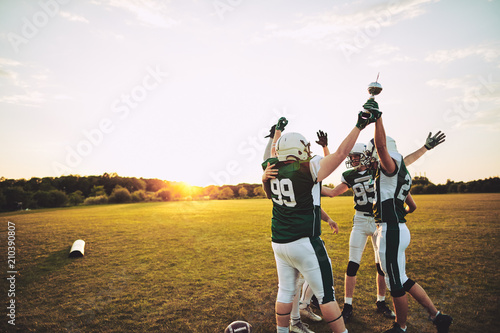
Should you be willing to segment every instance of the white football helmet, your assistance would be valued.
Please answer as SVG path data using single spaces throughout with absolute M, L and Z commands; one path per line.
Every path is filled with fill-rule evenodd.
M 386 136 L 386 145 L 389 152 L 398 152 L 396 144 L 396 141 L 392 138 L 388 136 Z
M 310 144 L 304 136 L 299 133 L 291 132 L 283 135 L 279 138 L 276 144 L 276 151 L 279 161 L 294 160 L 305 160 L 311 157 Z
M 369 161 L 369 160 L 365 154 L 366 150 L 366 145 L 362 143 L 356 143 L 353 147 L 348 156 L 346 162 L 346 167 L 349 168 L 357 168 L 360 166 L 366 166 Z M 358 156 L 359 154 L 359 163 L 355 166 L 353 165 L 354 161 L 353 162 L 352 156 Z
M 372 138 L 369 142 L 366 148 L 366 155 L 374 161 L 378 161 L 378 156 L 376 148 L 375 149 L 374 139 Z M 390 152 L 398 152 L 396 143 L 394 139 L 388 136 L 386 136 L 386 142 L 387 150 Z

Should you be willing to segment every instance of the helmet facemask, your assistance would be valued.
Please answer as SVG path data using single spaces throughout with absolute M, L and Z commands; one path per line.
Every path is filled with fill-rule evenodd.
M 363 153 L 357 153 L 355 154 L 349 154 L 345 163 L 347 168 L 350 169 L 350 168 L 357 169 L 360 167 L 364 166 L 368 166 L 369 164 L 370 159 Z M 355 156 L 359 156 L 359 160 L 358 158 L 357 161 L 352 158 Z
M 366 148 L 365 144 L 361 143 L 356 143 L 352 149 L 347 157 L 346 164 L 346 166 L 348 169 L 352 168 L 356 169 L 362 166 L 367 166 L 369 163 L 369 159 L 367 159 L 367 157 L 365 153 L 366 152 Z M 357 161 L 353 160 L 354 155 L 355 156 L 359 156 L 359 160 Z

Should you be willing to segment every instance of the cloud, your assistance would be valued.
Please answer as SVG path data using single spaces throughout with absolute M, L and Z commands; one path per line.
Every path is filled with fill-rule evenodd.
M 130 12 L 134 15 L 139 23 L 147 26 L 151 26 L 163 28 L 169 28 L 179 24 L 180 22 L 172 18 L 167 2 L 163 1 L 145 0 L 94 0 L 93 3 L 99 5 L 117 8 Z M 134 25 L 137 22 L 133 22 Z
M 37 91 L 27 91 L 26 93 L 20 94 L 10 95 L 4 96 L 0 96 L 0 103 L 4 103 L 20 105 L 24 106 L 37 107 L 45 101 L 44 94 Z
M 497 132 L 500 131 L 500 107 L 496 107 L 498 108 L 493 108 L 483 111 L 476 112 L 473 117 L 469 119 L 465 119 L 457 125 L 457 127 L 464 128 L 480 127 L 481 128 Z
M 0 77 L 9 82 L 5 85 L 8 87 L 20 87 L 24 88 L 28 86 L 20 79 L 19 70 L 26 66 L 21 63 L 17 61 L 10 59 L 4 58 L 0 58 Z
M 472 46 L 465 48 L 445 50 L 439 50 L 428 55 L 425 59 L 426 61 L 440 64 L 441 63 L 449 63 L 458 60 L 466 58 L 472 56 L 477 56 L 481 58 L 487 62 L 492 62 L 496 60 L 500 57 L 500 43 L 493 43 L 491 44 L 487 44 L 476 46 Z
M 443 113 L 443 119 L 457 128 L 468 128 L 477 127 L 496 131 L 500 130 L 500 82 L 494 81 L 493 74 L 485 76 L 476 76 L 468 75 L 460 78 L 442 79 L 434 79 L 427 82 L 431 87 L 442 88 L 455 92 L 452 96 L 446 99 L 449 106 Z
M 4 58 L 0 58 L 0 67 L 7 67 L 5 66 L 13 67 L 21 65 L 21 63 L 15 60 L 11 59 Z
M 437 88 L 452 89 L 458 89 L 456 88 L 463 89 L 466 83 L 466 81 L 464 78 L 454 78 L 450 79 L 433 79 L 426 82 L 426 84 L 430 86 L 431 87 Z
M 26 106 L 39 106 L 46 101 L 46 95 L 40 91 L 47 87 L 47 83 L 50 78 L 50 71 L 46 68 L 40 68 L 28 63 L 23 63 L 10 59 L 4 58 L 0 58 L 0 82 L 5 88 L 0 91 L 0 103 L 16 104 Z
M 406 63 L 418 61 L 419 59 L 404 55 L 400 54 L 400 48 L 386 43 L 381 43 L 373 45 L 368 55 L 368 59 L 367 63 L 372 67 L 379 68 L 388 65 L 396 63 Z
M 338 6 L 328 12 L 317 15 L 303 17 L 295 22 L 298 28 L 281 28 L 271 25 L 267 25 L 264 35 L 254 37 L 254 42 L 260 42 L 274 38 L 286 38 L 295 40 L 302 43 L 317 45 L 328 49 L 339 48 L 343 44 L 356 45 L 368 43 L 382 32 L 383 28 L 389 27 L 406 20 L 412 19 L 425 13 L 425 5 L 440 0 L 409 0 L 411 1 L 383 3 L 373 6 L 361 6 L 358 2 L 340 7 Z
M 62 17 L 70 21 L 86 23 L 88 24 L 89 22 L 87 19 L 82 16 L 76 15 L 77 14 L 72 14 L 68 12 L 60 11 L 59 14 Z
M 426 82 L 427 85 L 434 88 L 441 88 L 449 90 L 462 91 L 464 92 L 460 97 L 456 97 L 456 100 L 461 100 L 480 99 L 483 101 L 487 100 L 492 101 L 497 101 L 500 106 L 500 82 L 496 81 L 492 74 L 487 76 L 473 75 L 468 75 L 460 77 L 445 79 L 432 79 Z

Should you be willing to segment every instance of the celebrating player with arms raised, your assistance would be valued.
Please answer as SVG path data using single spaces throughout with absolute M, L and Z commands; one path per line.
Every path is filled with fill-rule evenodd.
M 272 244 L 278 272 L 279 286 L 276 305 L 277 332 L 289 332 L 290 314 L 296 290 L 296 286 L 299 273 L 308 281 L 319 302 L 324 319 L 335 333 L 347 332 L 334 293 L 332 267 L 323 242 L 320 237 L 321 233 L 320 219 L 321 215 L 320 199 L 321 181 L 331 174 L 341 163 L 352 148 L 361 130 L 368 124 L 368 120 L 363 118 L 360 112 L 356 126 L 343 141 L 336 152 L 325 157 L 311 156 L 309 142 L 299 133 L 288 133 L 282 136 L 277 124 L 272 150 L 272 158 L 264 162 L 263 188 L 273 203 L 272 232 Z
M 410 242 L 410 232 L 406 225 L 405 215 L 415 210 L 416 206 L 410 194 L 411 178 L 407 170 L 402 156 L 398 153 L 395 141 L 386 136 L 380 112 L 378 108 L 378 103 L 369 99 L 364 108 L 371 111 L 375 119 L 375 131 L 374 140 L 381 167 L 377 170 L 375 183 L 376 197 L 374 208 L 374 214 L 377 225 L 377 254 L 386 279 L 386 284 L 390 289 L 396 314 L 396 319 L 393 327 L 383 333 L 398 333 L 405 332 L 408 310 L 407 292 L 428 311 L 430 318 L 436 327 L 439 333 L 447 333 L 453 318 L 438 311 L 422 287 L 417 283 L 407 277 L 405 267 L 405 251 Z M 405 208 L 405 202 L 409 206 Z
M 352 188 L 354 195 L 354 202 L 355 214 L 353 218 L 353 228 L 351 232 L 349 246 L 349 258 L 345 278 L 345 288 L 344 307 L 342 313 L 346 322 L 352 317 L 353 313 L 352 303 L 356 281 L 356 277 L 367 240 L 370 236 L 375 253 L 377 252 L 375 233 L 376 228 L 373 213 L 373 203 L 375 196 L 374 185 L 375 173 L 378 167 L 376 160 L 376 152 L 372 139 L 367 147 L 362 143 L 356 143 L 348 156 L 346 163 L 348 170 L 342 174 L 341 183 L 333 189 L 322 187 L 322 194 L 327 196 L 334 197 L 343 193 Z M 395 318 L 394 314 L 388 307 L 385 301 L 386 287 L 384 274 L 380 267 L 380 262 L 375 254 L 377 292 L 376 299 L 377 312 L 388 318 Z M 444 133 L 439 132 L 435 135 L 429 134 L 424 145 L 413 153 L 405 157 L 404 161 L 408 165 L 414 162 L 427 151 L 444 142 L 445 137 Z M 329 153 L 327 145 L 326 133 L 319 131 L 317 143 L 323 147 L 325 154 Z

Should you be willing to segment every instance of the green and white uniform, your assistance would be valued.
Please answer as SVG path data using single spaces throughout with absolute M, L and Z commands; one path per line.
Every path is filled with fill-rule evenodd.
M 403 285 L 408 280 L 405 269 L 405 250 L 410 242 L 410 233 L 405 223 L 405 216 L 406 214 L 404 204 L 411 187 L 411 177 L 408 172 L 404 163 L 403 157 L 398 152 L 389 152 L 396 164 L 396 169 L 392 174 L 388 174 L 380 168 L 377 172 L 375 185 L 376 197 L 374 208 L 375 221 L 378 225 L 377 232 L 377 239 L 378 255 L 381 263 L 381 267 L 385 274 L 386 282 L 394 298 L 404 295 L 404 290 Z
M 356 169 L 351 169 L 344 172 L 342 175 L 341 181 L 354 191 L 353 192 L 355 214 L 353 218 L 353 227 L 350 235 L 349 248 L 349 261 L 360 264 L 368 236 L 371 237 L 373 247 L 375 253 L 377 250 L 374 235 L 376 228 L 375 221 L 373 215 L 373 204 L 375 196 L 374 181 L 375 170 L 368 169 L 360 172 Z M 377 256 L 375 256 L 375 262 L 378 263 Z
M 391 152 L 390 154 L 397 166 L 393 175 L 389 175 L 379 168 L 376 175 L 376 203 L 374 206 L 374 212 L 376 223 L 384 222 L 391 223 L 402 223 L 406 222 L 405 218 L 406 212 L 405 213 L 404 203 L 411 187 L 411 177 L 406 168 L 403 158 L 399 153 Z
M 317 182 L 317 177 L 320 166 L 321 157 L 315 156 L 303 161 L 278 161 L 276 157 L 268 159 L 261 165 L 265 170 L 267 163 L 276 164 L 274 168 L 278 169 L 278 174 L 275 179 L 270 179 L 273 205 L 272 228 L 272 244 L 278 271 L 279 285 L 277 300 L 283 303 L 292 303 L 296 290 L 296 283 L 300 272 L 308 282 L 319 302 L 324 304 L 334 300 L 333 277 L 330 260 L 320 236 L 321 232 L 321 219 L 320 196 L 321 184 Z
M 359 171 L 356 169 L 351 169 L 346 171 L 342 174 L 341 181 L 346 184 L 350 188 L 352 188 L 354 195 L 354 209 L 358 212 L 362 212 L 366 213 L 371 216 L 373 216 L 373 203 L 375 195 L 374 188 L 374 182 L 375 170 L 368 169 L 363 171 Z
M 271 164 L 276 164 L 275 168 L 279 170 L 276 178 L 270 181 L 273 205 L 272 230 L 272 241 L 278 243 L 287 243 L 305 237 L 321 236 L 320 184 L 315 182 L 319 168 L 320 157 L 316 157 L 304 161 L 291 161 L 279 162 L 275 157 L 265 161 L 263 165 L 267 166 L 267 161 Z

